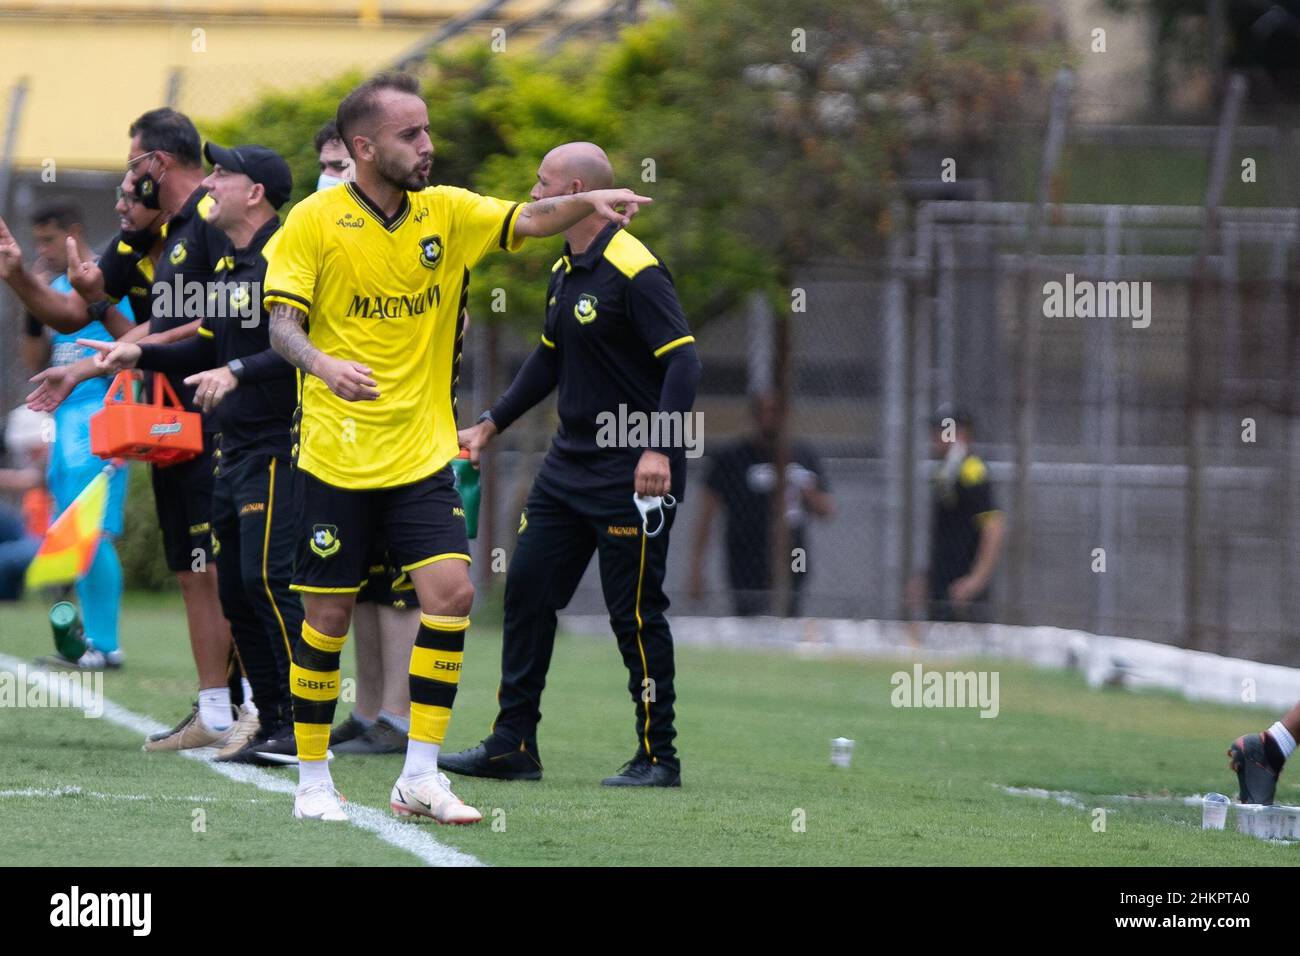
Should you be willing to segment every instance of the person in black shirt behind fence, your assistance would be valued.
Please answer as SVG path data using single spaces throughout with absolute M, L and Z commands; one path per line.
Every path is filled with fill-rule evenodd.
M 950 406 L 942 406 L 931 419 L 932 452 L 939 462 L 930 478 L 933 502 L 928 569 L 915 576 L 909 589 L 909 602 L 914 609 L 924 603 L 926 619 L 937 621 L 989 621 L 989 584 L 1001 553 L 1004 534 L 1004 517 L 995 505 L 986 464 L 972 451 L 973 423 L 968 413 Z

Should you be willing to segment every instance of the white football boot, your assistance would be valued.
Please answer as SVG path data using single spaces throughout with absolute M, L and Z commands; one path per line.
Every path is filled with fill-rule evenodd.
M 333 822 L 346 822 L 350 819 L 341 807 L 341 797 L 329 781 L 298 787 L 295 794 L 294 817 L 298 819 L 315 819 Z
M 419 816 L 428 817 L 442 824 L 472 824 L 480 821 L 483 817 L 478 810 L 465 804 L 451 791 L 448 778 L 438 771 L 411 777 L 399 777 L 392 789 L 389 804 L 397 817 L 406 818 Z

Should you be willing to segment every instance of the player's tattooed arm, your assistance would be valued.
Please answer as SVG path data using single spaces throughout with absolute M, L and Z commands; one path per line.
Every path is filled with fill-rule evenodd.
M 558 235 L 593 213 L 624 226 L 636 215 L 639 205 L 652 203 L 652 198 L 638 195 L 628 188 L 598 190 L 546 198 L 525 204 L 520 211 L 515 224 L 515 236 L 544 237 Z
M 347 401 L 374 400 L 379 398 L 377 383 L 371 376 L 371 369 L 359 363 L 335 358 L 313 346 L 302 325 L 305 315 L 301 310 L 278 302 L 272 308 L 269 333 L 272 347 L 290 363 L 304 372 L 319 377 L 335 395 Z
M 303 322 L 306 316 L 302 311 L 283 303 L 275 303 L 272 308 L 269 331 L 270 341 L 273 348 L 290 363 L 308 374 L 312 374 L 316 360 L 322 353 L 312 344 L 303 327 Z

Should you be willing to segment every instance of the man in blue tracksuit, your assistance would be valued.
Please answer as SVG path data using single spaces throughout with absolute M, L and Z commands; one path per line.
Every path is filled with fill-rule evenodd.
M 122 570 L 113 540 L 122 534 L 127 478 L 125 465 L 112 475 L 101 540 L 89 570 L 76 584 L 88 649 L 77 663 L 82 668 L 120 667 L 123 657 L 118 638 L 118 624 L 122 587 Z M 90 417 L 101 408 L 111 382 L 106 378 L 95 378 L 79 383 L 53 414 L 54 432 L 46 475 L 47 487 L 55 499 L 56 514 L 61 514 L 79 494 L 105 467 L 106 462 L 90 452 Z M 94 256 L 84 239 L 82 215 L 75 206 L 59 204 L 40 207 L 32 217 L 34 243 L 40 261 L 54 277 L 50 284 L 58 292 L 73 292 L 66 275 L 68 263 L 67 245 L 70 238 L 83 261 Z M 115 338 L 98 319 L 73 333 L 46 333 L 44 325 L 29 315 L 27 322 L 29 356 L 37 351 L 42 340 L 48 342 L 50 366 L 70 365 L 94 353 L 93 349 L 75 344 L 78 337 L 113 342 Z M 129 304 L 124 298 L 115 308 L 128 318 L 132 318 Z

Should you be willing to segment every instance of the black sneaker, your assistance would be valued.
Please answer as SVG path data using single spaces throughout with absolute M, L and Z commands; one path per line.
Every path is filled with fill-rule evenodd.
M 602 779 L 602 786 L 615 787 L 680 787 L 680 769 L 660 763 L 652 763 L 650 758 L 639 752 L 634 758 L 623 765 L 618 774 Z
M 352 713 L 343 722 L 331 729 L 329 741 L 329 746 L 334 747 L 339 744 L 355 739 L 363 735 L 368 728 L 359 721 Z
M 218 762 L 243 763 L 263 766 L 277 766 L 297 763 L 297 754 L 296 741 L 292 724 L 286 724 L 270 728 L 265 726 L 241 749 L 230 755 L 216 758 Z
M 335 752 L 339 754 L 381 754 L 404 753 L 407 747 L 407 734 L 384 718 L 380 716 L 372 726 L 359 735 L 346 740 L 336 746 L 331 743 Z
M 462 775 L 507 780 L 541 780 L 543 769 L 535 747 L 530 752 L 526 742 L 520 742 L 520 747 L 492 756 L 487 747 L 490 737 L 475 747 L 458 753 L 439 755 L 437 768 Z
M 1255 733 L 1238 738 L 1229 748 L 1230 768 L 1237 773 L 1240 788 L 1239 801 L 1244 804 L 1261 804 L 1268 805 L 1273 803 L 1279 775 L 1271 766 L 1267 756 L 1263 734 Z
M 289 765 L 298 763 L 296 739 L 292 725 L 283 725 L 275 729 L 267 739 L 259 743 L 255 742 L 250 745 L 254 758 L 251 762 L 260 763 L 264 765 Z

